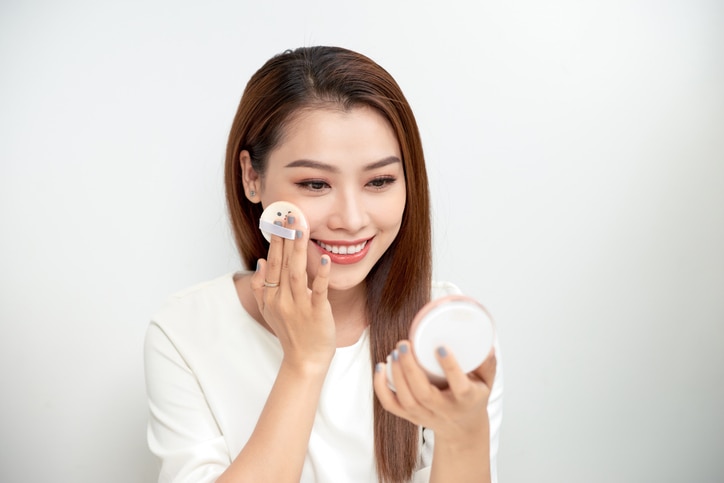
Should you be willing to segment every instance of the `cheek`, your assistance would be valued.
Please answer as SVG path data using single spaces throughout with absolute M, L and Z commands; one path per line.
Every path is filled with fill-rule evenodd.
M 403 191 L 402 195 L 393 200 L 391 200 L 378 208 L 377 213 L 377 222 L 378 226 L 390 229 L 398 230 L 401 225 L 405 206 L 405 197 Z
M 319 226 L 322 217 L 319 213 L 323 213 L 323 205 L 321 207 L 314 203 L 310 203 L 308 199 L 298 199 L 298 197 L 287 196 L 287 200 L 293 203 L 301 210 L 304 217 L 311 232 L 313 232 L 317 226 Z

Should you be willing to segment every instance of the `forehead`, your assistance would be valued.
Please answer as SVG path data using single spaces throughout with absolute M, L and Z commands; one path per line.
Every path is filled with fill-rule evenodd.
M 287 125 L 279 144 L 270 154 L 269 167 L 278 162 L 289 162 L 301 159 L 307 159 L 335 165 L 347 165 L 366 164 L 393 156 L 401 158 L 398 140 L 390 123 L 377 111 L 369 107 L 362 106 L 346 110 L 327 107 L 303 110 L 295 114 Z

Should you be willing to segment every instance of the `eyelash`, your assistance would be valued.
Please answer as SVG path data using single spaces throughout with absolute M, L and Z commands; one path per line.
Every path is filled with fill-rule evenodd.
M 307 180 L 296 183 L 300 188 L 315 192 L 320 192 L 325 189 L 331 187 L 326 181 L 320 180 Z M 369 181 L 366 185 L 377 191 L 383 190 L 388 186 L 392 184 L 396 181 L 396 178 L 392 176 L 380 176 Z
M 301 182 L 296 183 L 299 187 L 310 191 L 317 192 L 329 187 L 328 183 L 324 181 L 318 180 L 306 180 Z M 323 185 L 318 188 L 314 188 L 315 185 Z
M 376 190 L 381 190 L 392 184 L 396 181 L 396 178 L 392 176 L 382 176 L 372 179 L 367 185 L 371 187 Z M 381 185 L 376 186 L 377 182 Z

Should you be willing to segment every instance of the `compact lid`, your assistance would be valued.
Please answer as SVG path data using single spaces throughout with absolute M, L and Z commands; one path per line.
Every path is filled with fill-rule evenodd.
M 451 295 L 428 303 L 416 316 L 410 328 L 410 338 L 416 358 L 422 367 L 432 376 L 444 378 L 444 373 L 436 358 L 436 352 L 442 345 L 452 353 L 465 373 L 471 372 L 482 364 L 490 352 L 494 338 L 494 326 L 491 316 L 482 305 L 470 297 L 459 295 Z

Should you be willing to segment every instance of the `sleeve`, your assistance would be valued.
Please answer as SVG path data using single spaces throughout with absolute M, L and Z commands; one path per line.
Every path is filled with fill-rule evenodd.
M 434 436 L 433 431 L 427 428 L 421 428 L 420 437 L 421 442 L 420 461 L 419 460 L 418 468 L 413 475 L 412 483 L 429 483 L 431 471 L 434 442 Z
M 161 460 L 159 482 L 190 482 L 199 483 L 215 481 L 230 464 L 231 460 L 226 443 L 195 375 L 168 336 L 158 324 L 152 322 L 147 330 L 144 351 L 146 386 L 150 412 L 147 433 L 149 449 Z

